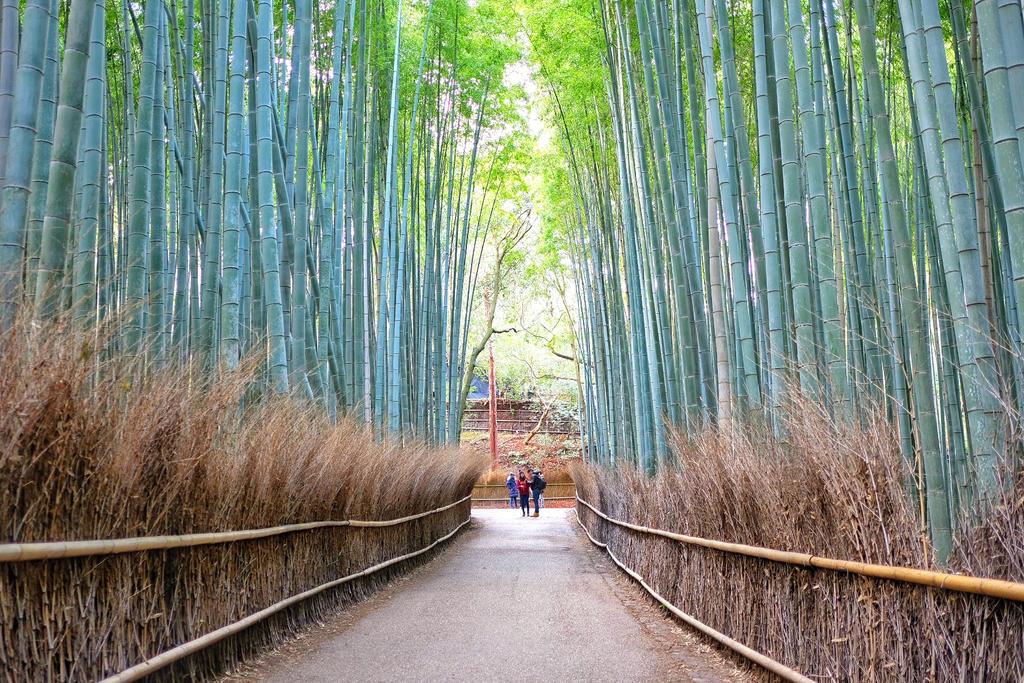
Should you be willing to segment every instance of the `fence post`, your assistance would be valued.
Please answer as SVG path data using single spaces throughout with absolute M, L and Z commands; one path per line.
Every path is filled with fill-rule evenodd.
M 493 342 L 488 342 L 489 356 L 489 431 L 491 462 L 493 469 L 497 469 L 498 464 L 497 445 L 497 418 L 496 391 L 495 370 L 493 348 Z

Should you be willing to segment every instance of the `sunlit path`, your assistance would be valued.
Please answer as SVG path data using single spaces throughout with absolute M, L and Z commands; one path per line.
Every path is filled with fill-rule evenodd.
M 472 527 L 431 564 L 271 657 L 262 666 L 239 677 L 269 681 L 485 681 L 514 680 L 526 675 L 536 681 L 700 681 L 741 680 L 731 667 L 709 653 L 700 654 L 695 645 L 635 594 L 605 558 L 579 537 L 572 510 L 542 510 L 542 517 L 525 519 L 512 510 L 475 510 Z

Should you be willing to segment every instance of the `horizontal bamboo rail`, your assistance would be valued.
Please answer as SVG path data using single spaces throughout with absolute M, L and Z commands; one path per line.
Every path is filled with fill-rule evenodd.
M 610 523 L 639 532 L 663 537 L 684 543 L 776 562 L 849 573 L 954 591 L 1024 602 L 1024 584 L 1003 580 L 945 573 L 920 569 L 842 560 L 742 544 L 719 541 L 675 533 L 634 524 L 610 517 L 577 495 L 576 500 Z
M 449 533 L 423 548 L 369 567 L 358 572 L 323 584 L 275 603 L 240 620 L 224 626 L 193 640 L 189 641 L 148 659 L 113 676 L 104 679 L 102 683 L 126 683 L 141 679 L 171 664 L 208 647 L 230 636 L 238 633 L 293 605 L 332 588 L 379 571 L 393 565 L 423 554 L 453 537 L 472 520 L 466 519 Z M 447 506 L 418 516 L 424 516 L 442 511 L 452 506 Z
M 314 529 L 346 526 L 363 528 L 394 526 L 451 509 L 471 499 L 471 494 L 458 501 L 434 510 L 389 520 L 342 520 L 299 523 L 249 530 L 124 538 L 119 539 L 0 544 L 0 562 L 15 562 L 56 559 L 178 548 L 243 541 Z
M 473 498 L 474 503 L 481 502 L 479 503 L 488 502 L 501 502 L 508 503 L 510 498 L 509 496 L 504 498 Z M 545 497 L 543 501 L 552 501 L 575 500 L 575 496 L 564 496 L 560 497 Z
M 548 482 L 547 485 L 549 488 L 554 487 L 568 487 L 575 488 L 575 484 L 572 482 Z M 504 484 L 474 484 L 474 488 L 495 488 L 504 489 L 508 487 Z
M 554 501 L 575 500 L 577 496 L 574 482 L 548 482 L 546 492 L 552 495 L 544 495 L 544 501 Z M 493 489 L 507 490 L 506 484 L 475 484 L 473 488 L 473 503 L 492 503 L 509 502 L 510 495 L 503 498 L 485 497 L 476 497 L 480 496 L 493 495 Z
M 634 579 L 658 602 L 686 623 L 765 669 L 774 673 L 784 680 L 796 683 L 813 683 L 811 679 L 716 630 L 679 609 L 654 590 L 640 575 L 628 567 L 616 557 L 607 544 L 597 541 L 583 523 L 577 510 L 576 519 L 579 525 L 593 544 L 604 549 L 617 566 Z
M 394 526 L 449 510 L 471 499 L 471 494 L 459 500 L 436 509 L 400 518 L 389 520 L 370 521 L 350 520 L 349 525 L 355 527 L 372 527 L 377 528 L 381 527 Z

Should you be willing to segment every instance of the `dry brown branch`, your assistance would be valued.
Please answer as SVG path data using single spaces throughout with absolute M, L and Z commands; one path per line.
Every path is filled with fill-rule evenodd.
M 334 425 L 317 410 L 283 397 L 260 399 L 247 371 L 204 385 L 190 369 L 159 370 L 103 351 L 103 342 L 59 326 L 37 330 L 24 325 L 0 340 L 0 544 L 225 532 L 335 519 L 383 520 L 419 513 L 466 496 L 486 463 L 478 457 L 407 440 L 381 444 L 361 424 L 345 419 Z M 387 528 L 330 527 L 223 544 L 54 560 L 0 564 L 0 681 L 97 680 L 307 590 L 431 544 L 467 517 L 468 501 L 443 513 Z M 324 592 L 174 665 L 164 673 L 170 678 L 205 679 L 286 638 L 309 622 L 361 597 L 410 566 L 402 564 Z
M 535 426 L 524 440 L 524 444 L 529 444 L 531 440 L 535 437 L 542 427 L 544 422 L 551 410 L 550 406 L 545 406 Z
M 881 680 L 1024 680 L 1024 606 L 1011 601 L 894 582 L 823 569 L 796 567 L 760 558 L 727 553 L 611 525 L 581 505 L 580 516 L 591 532 L 671 603 L 718 630 L 816 680 L 870 681 Z M 934 569 L 930 548 L 906 489 L 906 467 L 891 429 L 881 418 L 861 426 L 834 422 L 812 407 L 796 407 L 785 426 L 785 444 L 755 424 L 690 436 L 676 432 L 671 439 L 678 466 L 651 478 L 629 469 L 611 471 L 582 467 L 573 472 L 580 495 L 613 517 L 639 525 L 710 539 L 868 563 Z M 978 527 L 962 532 L 948 571 L 1020 582 L 1024 579 L 1024 481 L 1018 476 L 1015 486 Z

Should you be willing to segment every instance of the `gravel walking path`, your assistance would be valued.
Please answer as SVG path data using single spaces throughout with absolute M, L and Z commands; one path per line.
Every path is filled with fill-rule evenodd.
M 247 670 L 232 675 L 229 680 L 258 680 L 271 682 L 360 681 L 740 681 L 749 679 L 715 651 L 665 616 L 596 549 L 589 544 L 576 526 L 574 510 L 544 509 L 539 518 L 523 518 L 518 511 L 490 509 L 473 511 L 473 523 L 440 556 L 365 602 L 343 612 L 331 623 L 313 630 Z

